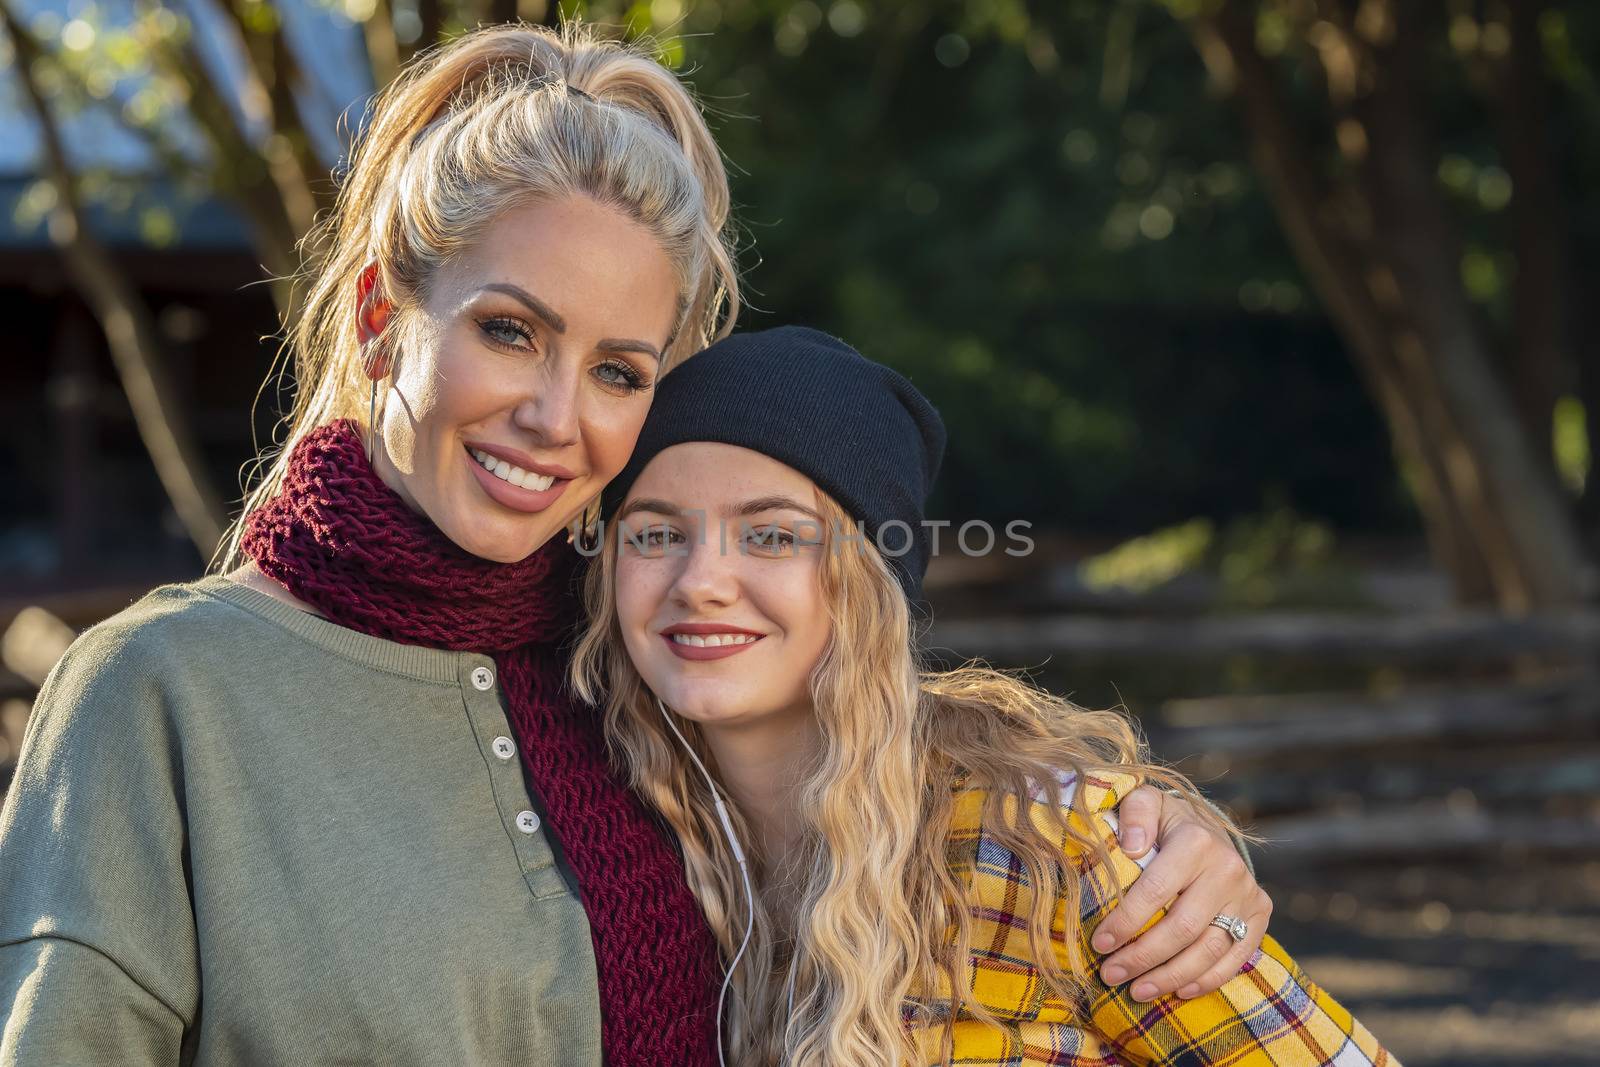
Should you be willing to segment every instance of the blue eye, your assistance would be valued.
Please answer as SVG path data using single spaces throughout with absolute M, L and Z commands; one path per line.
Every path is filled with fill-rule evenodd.
M 624 361 L 613 360 L 601 364 L 594 369 L 595 376 L 609 388 L 631 393 L 642 389 L 646 383 L 637 370 Z
M 501 317 L 484 319 L 479 322 L 480 330 L 494 342 L 504 347 L 520 348 L 518 341 L 531 345 L 533 338 L 532 332 L 522 324 L 513 319 Z

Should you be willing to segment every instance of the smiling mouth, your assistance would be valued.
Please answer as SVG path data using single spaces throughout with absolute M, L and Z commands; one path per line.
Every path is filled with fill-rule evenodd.
M 497 478 L 518 487 L 537 492 L 545 491 L 553 485 L 555 480 L 554 476 L 537 474 L 523 469 L 478 449 L 469 449 L 472 458 L 482 467 Z
M 674 643 L 694 647 L 718 647 L 749 644 L 761 639 L 761 635 L 742 633 L 704 634 L 672 633 L 666 636 Z

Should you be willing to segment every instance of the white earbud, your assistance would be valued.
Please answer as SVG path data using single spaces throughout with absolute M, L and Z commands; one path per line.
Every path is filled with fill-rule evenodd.
M 721 826 L 735 859 L 739 866 L 747 901 L 747 915 L 745 931 L 740 945 L 729 965 L 719 994 L 717 1010 L 718 1051 L 720 1067 L 727 1067 L 723 1052 L 722 1015 L 725 998 L 735 970 L 747 948 L 753 932 L 754 902 L 747 861 L 726 809 L 723 798 L 705 766 L 681 733 L 661 700 L 657 697 L 657 704 L 667 724 L 684 748 L 704 779 L 712 795 Z

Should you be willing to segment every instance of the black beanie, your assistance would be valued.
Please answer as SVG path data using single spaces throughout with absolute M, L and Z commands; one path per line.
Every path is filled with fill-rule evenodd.
M 789 326 L 734 335 L 714 343 L 659 379 L 653 404 L 627 468 L 603 491 L 603 516 L 609 521 L 646 465 L 664 449 L 687 442 L 717 442 L 745 447 L 779 461 L 812 479 L 856 520 L 896 574 L 910 599 L 919 601 L 931 541 L 922 523 L 926 500 L 939 471 L 946 439 L 944 424 L 931 404 L 903 375 L 867 359 L 844 342 L 811 328 Z

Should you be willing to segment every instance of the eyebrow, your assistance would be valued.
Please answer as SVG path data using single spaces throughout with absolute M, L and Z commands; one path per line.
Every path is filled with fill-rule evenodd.
M 744 502 L 734 509 L 733 514 L 739 516 L 748 516 L 771 510 L 792 510 L 800 512 L 820 521 L 820 516 L 813 509 L 782 495 L 774 495 L 754 499 Z
M 775 495 L 752 499 L 744 502 L 734 508 L 731 515 L 745 517 L 767 511 L 788 509 L 800 512 L 820 522 L 822 518 L 815 510 L 785 496 Z M 681 517 L 684 513 L 680 507 L 672 502 L 657 498 L 637 498 L 627 504 L 618 515 L 618 521 L 636 512 L 645 511 L 672 517 Z
M 558 334 L 564 334 L 566 329 L 566 321 L 545 303 L 515 284 L 509 283 L 491 283 L 482 287 L 481 291 L 501 293 L 517 300 L 526 306 L 533 314 L 542 319 Z
M 661 351 L 654 346 L 640 340 L 607 338 L 598 342 L 596 346 L 597 350 L 612 352 L 637 352 L 648 356 L 660 363 L 662 356 Z

